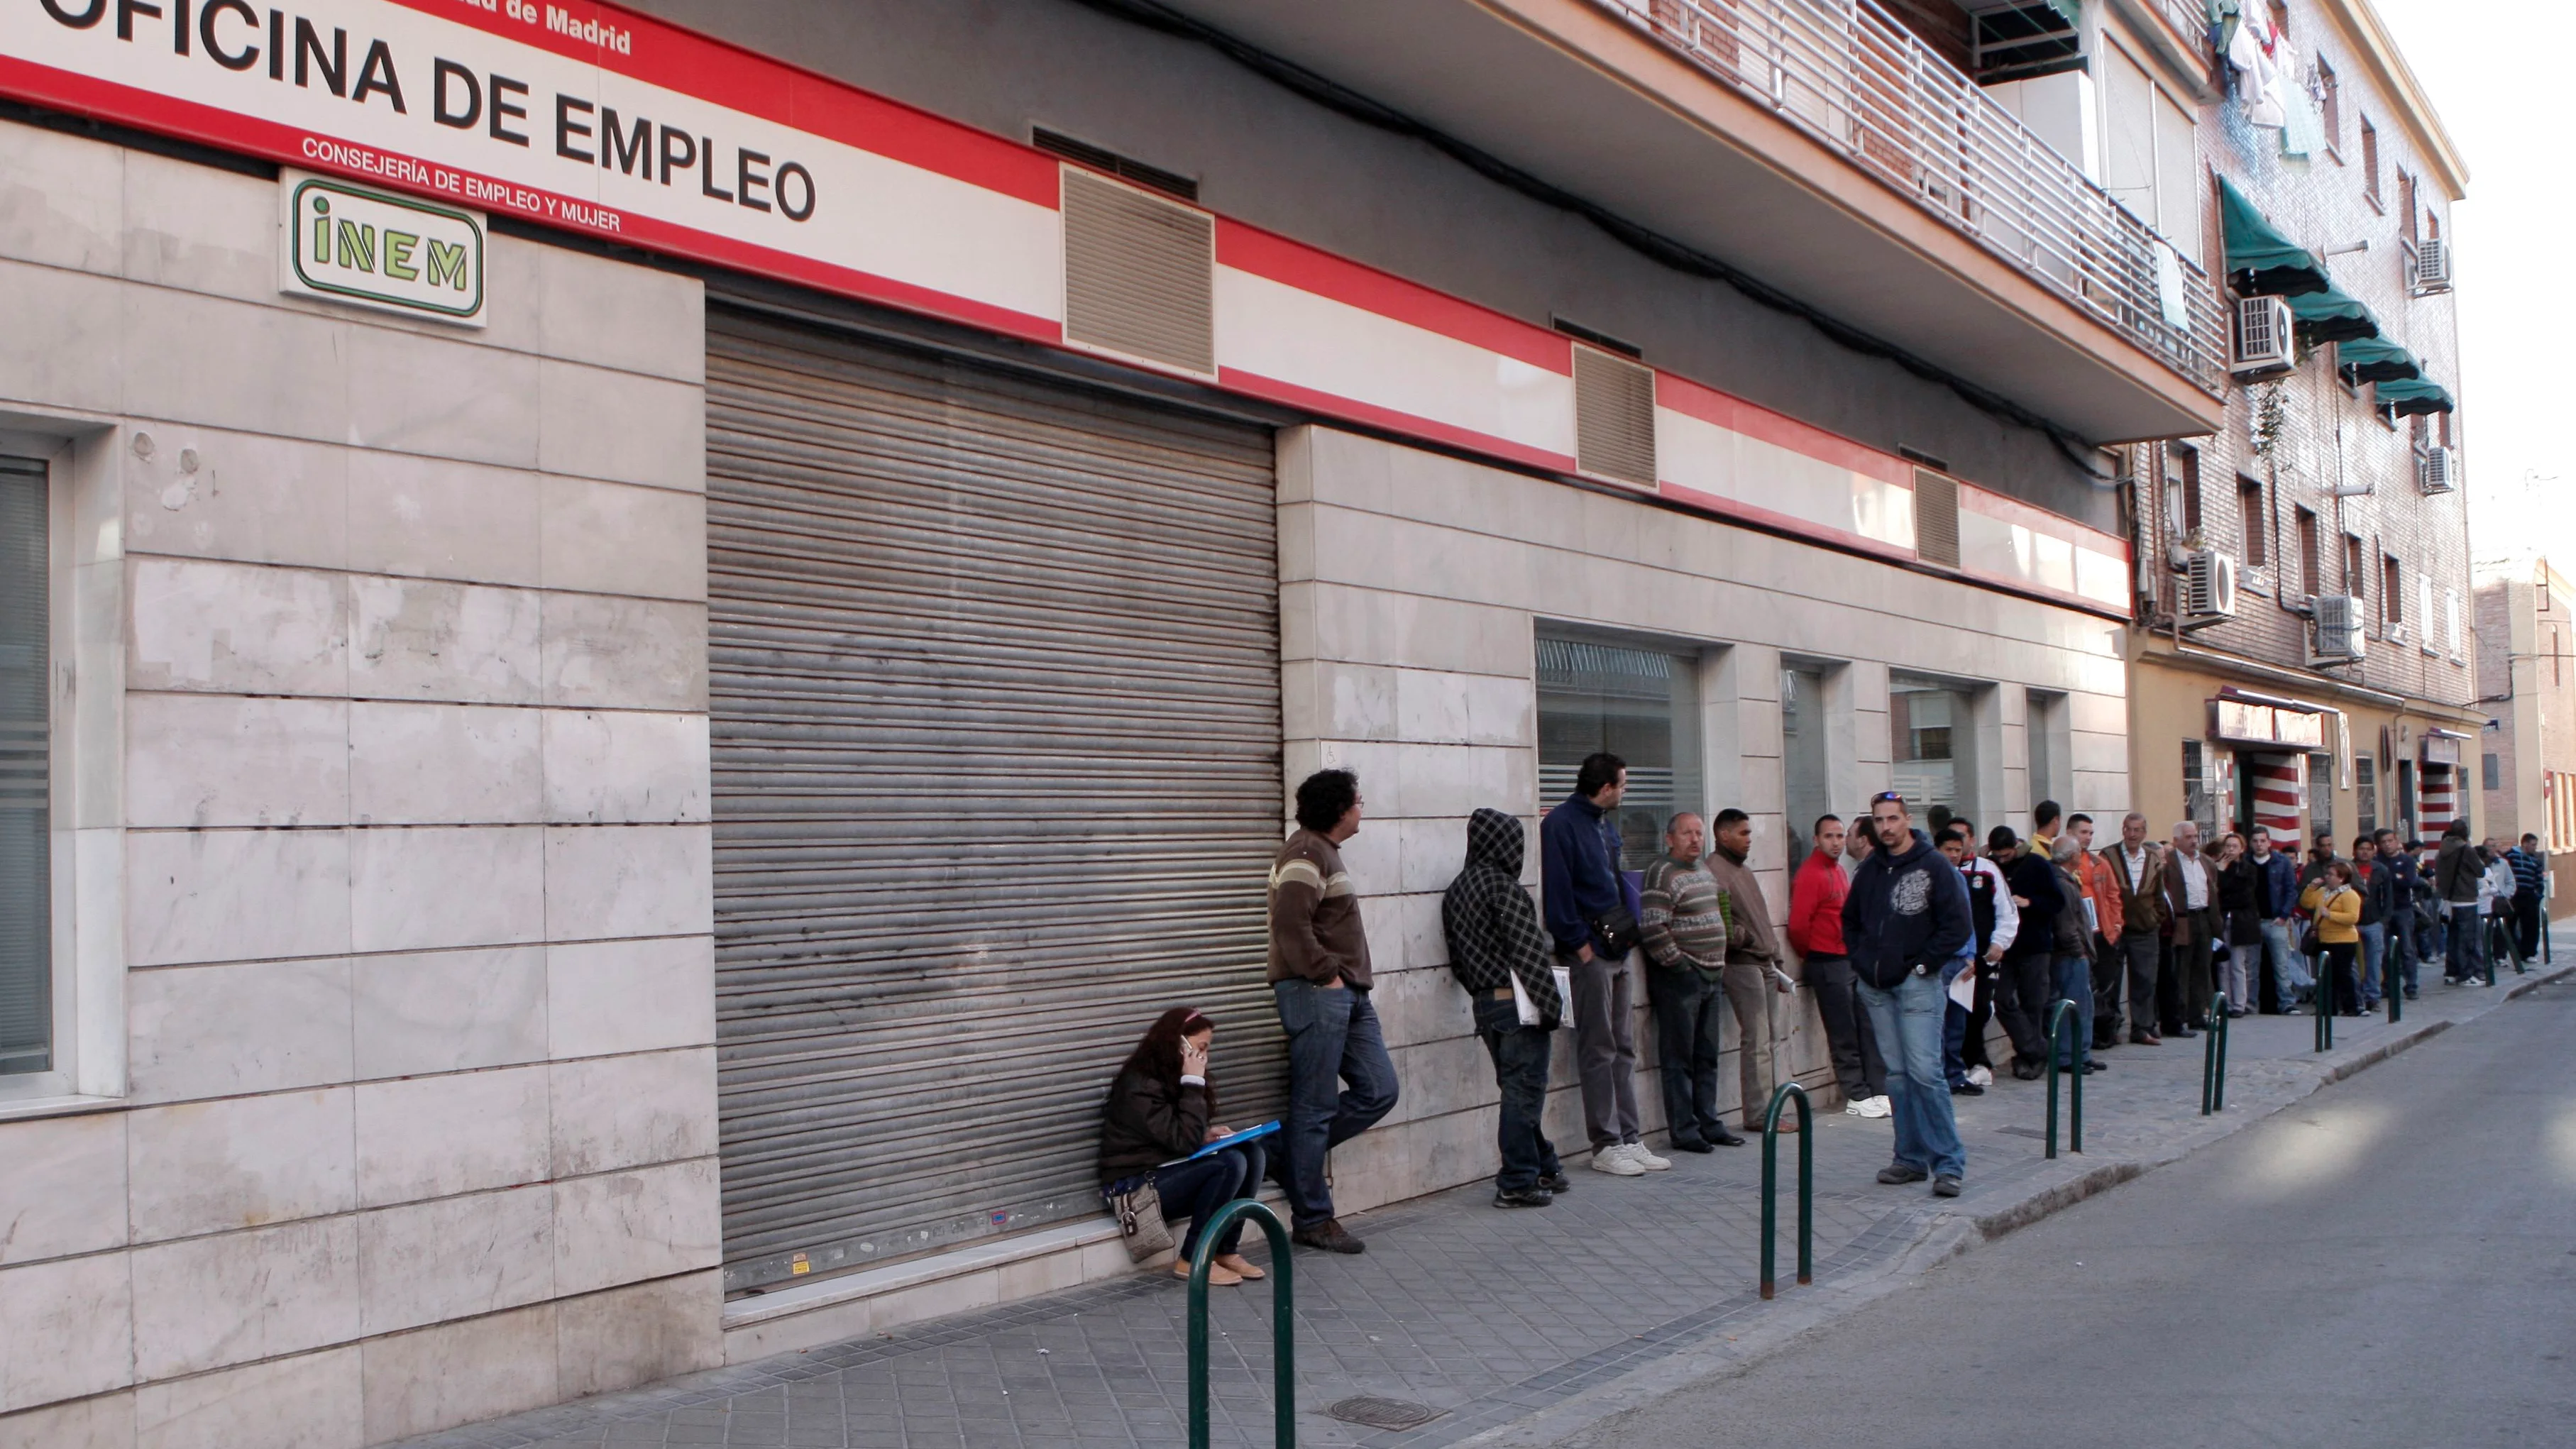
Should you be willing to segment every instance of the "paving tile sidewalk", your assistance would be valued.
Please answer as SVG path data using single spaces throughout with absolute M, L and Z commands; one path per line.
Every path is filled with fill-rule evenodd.
M 2226 1112 L 2199 1116 L 2200 1041 L 2116 1048 L 2087 1086 L 2084 1155 L 2042 1156 L 2043 1085 L 2004 1078 L 1985 1097 L 1956 1099 L 1970 1163 L 1967 1194 L 1951 1203 L 1873 1182 L 1890 1149 L 1886 1122 L 1820 1115 L 1816 1143 L 1818 1286 L 1764 1305 L 1757 1296 L 1759 1150 L 1675 1156 L 1676 1170 L 1628 1180 L 1576 1169 L 1574 1191 L 1546 1211 L 1495 1211 L 1487 1184 L 1465 1187 L 1353 1219 L 1371 1251 L 1354 1259 L 1301 1251 L 1295 1259 L 1299 1441 L 1309 1445 L 1438 1446 L 1508 1433 L 1515 1421 L 1578 1415 L 1587 1397 L 1659 1365 L 1775 1339 L 1820 1311 L 1848 1311 L 1860 1284 L 1921 1271 L 1927 1242 L 1972 1244 L 2176 1157 L 2576 966 L 2574 944 L 2546 969 L 2487 988 L 2430 985 L 2394 1027 L 2383 1016 L 2338 1020 L 2335 1051 L 2314 1053 L 2312 1019 L 2248 1017 L 2233 1024 Z M 407 1441 L 406 1449 L 678 1445 L 844 1446 L 848 1449 L 1052 1449 L 1183 1444 L 1187 1385 L 1183 1285 L 1153 1273 Z M 1217 1444 L 1272 1443 L 1268 1285 L 1216 1293 L 1211 1416 Z M 1328 1405 L 1360 1393 L 1413 1401 L 1441 1412 L 1416 1430 L 1390 1434 L 1330 1419 Z M 1783 1190 L 1780 1273 L 1794 1270 L 1793 1201 Z M 1794 1139 L 1782 1139 L 1783 1188 L 1794 1178 Z

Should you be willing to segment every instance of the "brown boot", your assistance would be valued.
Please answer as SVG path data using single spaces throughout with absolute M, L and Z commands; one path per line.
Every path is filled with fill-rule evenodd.
M 1785 1111 L 1781 1114 L 1778 1130 L 1783 1135 L 1799 1132 L 1799 1119 L 1795 1113 Z M 1763 1124 L 1758 1121 L 1750 1121 L 1745 1124 L 1745 1130 L 1750 1134 L 1758 1136 L 1764 1131 Z
M 1235 1286 L 1243 1281 L 1242 1276 L 1213 1261 L 1209 1265 L 1208 1282 L 1215 1286 Z M 1191 1276 L 1192 1264 L 1188 1259 L 1176 1259 L 1173 1266 L 1174 1276 L 1186 1280 Z

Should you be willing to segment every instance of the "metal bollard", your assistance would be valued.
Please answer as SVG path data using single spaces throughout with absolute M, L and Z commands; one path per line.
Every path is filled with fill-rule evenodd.
M 1236 1219 L 1250 1217 L 1258 1223 L 1270 1244 L 1274 1327 L 1275 1449 L 1295 1449 L 1293 1263 L 1288 1229 L 1271 1209 L 1251 1198 L 1226 1202 L 1198 1231 L 1198 1244 L 1188 1282 L 1187 1325 L 1189 1393 L 1189 1444 L 1192 1449 L 1207 1449 L 1210 1444 L 1209 1380 L 1208 1277 L 1217 1242 Z
M 2214 995 L 2209 1006 L 2209 1023 L 2204 1046 L 2204 1075 L 2201 1114 L 2205 1116 L 2223 1110 L 2225 1046 L 2231 1022 L 2228 1000 L 2223 992 Z
M 2061 1045 L 2066 1036 L 2062 1028 L 2070 1027 L 2077 1032 L 2090 1030 L 2089 1024 L 2073 1018 L 2076 1002 L 2062 998 L 2051 1007 L 2048 1017 L 2049 1052 L 2045 1144 L 2045 1156 L 2050 1159 L 2058 1157 L 2059 1079 L 2061 1072 Z M 2069 1139 L 2069 1152 L 2082 1153 L 2082 1109 L 2085 1072 L 2079 1070 L 2062 1074 L 2072 1077 L 2072 1109 Z M 2073 1049 L 2069 1046 L 2065 1060 L 2071 1062 Z
M 1779 1121 L 1784 1106 L 1793 1096 L 1797 1104 L 1799 1127 L 1798 1237 L 1798 1284 L 1812 1285 L 1813 1181 L 1813 1144 L 1812 1109 L 1803 1086 L 1790 1080 L 1776 1088 L 1765 1113 L 1763 1139 L 1760 1275 L 1760 1297 L 1766 1301 L 1774 1297 L 1776 1218 L 1776 1151 Z
M 2402 956 L 2406 952 L 2392 932 L 2382 952 L 2382 982 L 2388 1022 L 2393 1025 L 2399 1022 L 2401 1015 Z
M 2314 1002 L 2316 1008 L 2315 1051 L 2322 1053 L 2332 1049 L 2334 1013 L 2337 1007 L 2335 985 L 2336 973 L 2330 964 L 2330 958 L 2321 952 L 2317 958 L 2318 968 L 2315 973 L 2316 984 Z

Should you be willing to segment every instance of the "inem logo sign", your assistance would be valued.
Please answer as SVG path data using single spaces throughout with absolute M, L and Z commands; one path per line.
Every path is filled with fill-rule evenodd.
M 371 190 L 333 179 L 289 171 L 281 179 L 280 290 L 428 316 L 477 327 L 485 325 L 485 221 L 477 213 Z

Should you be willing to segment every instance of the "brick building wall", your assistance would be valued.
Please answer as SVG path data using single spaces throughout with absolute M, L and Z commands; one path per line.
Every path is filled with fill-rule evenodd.
M 2370 623 L 2366 661 L 2329 672 L 2354 684 L 2437 703 L 2467 705 L 2478 694 L 2470 669 L 2470 574 L 2465 489 L 2427 496 L 2418 489 L 2413 420 L 2384 424 L 2371 406 L 2371 388 L 2346 389 L 2335 372 L 2331 346 L 2305 350 L 2293 372 L 2229 390 L 2225 429 L 2191 445 L 2131 448 L 2130 465 L 2139 473 L 2150 614 L 2169 612 L 2182 579 L 2165 565 L 2189 533 L 2238 558 L 2242 567 L 2238 617 L 2198 632 L 2196 643 L 2275 664 L 2304 667 L 2310 619 L 2301 609 L 2301 509 L 2316 518 L 2318 592 L 2358 594 Z M 2336 285 L 2371 307 L 2386 333 L 2424 361 L 2431 377 L 2459 396 L 2455 303 L 2449 294 L 2409 297 L 2404 244 L 2412 235 L 2449 234 L 2447 199 L 2348 40 L 2313 3 L 2290 9 L 2289 32 L 2307 70 L 2320 60 L 2337 79 L 2326 148 L 2305 159 L 2283 156 L 2280 131 L 2247 125 L 2243 104 L 2231 94 L 2199 109 L 2199 148 L 2205 169 L 2228 178 L 2288 237 L 2329 258 Z M 2214 181 L 2202 203 L 2212 259 L 2221 253 Z M 2460 658 L 2451 654 L 2447 612 L 2455 595 L 2460 613 Z M 2401 577 L 2393 623 L 2384 581 L 2392 556 Z M 2434 580 L 2434 617 L 2425 620 L 2418 576 Z M 2365 161 L 2365 123 L 2379 174 L 2374 195 Z M 2197 509 L 2177 498 L 2196 469 Z M 2446 435 L 2443 418 L 2424 419 L 2435 443 Z M 2347 540 L 2358 540 L 2359 570 L 2347 566 Z M 2267 416 L 2274 422 L 2266 447 L 2254 435 Z M 2456 416 L 2447 424 L 2450 443 L 2464 443 Z

